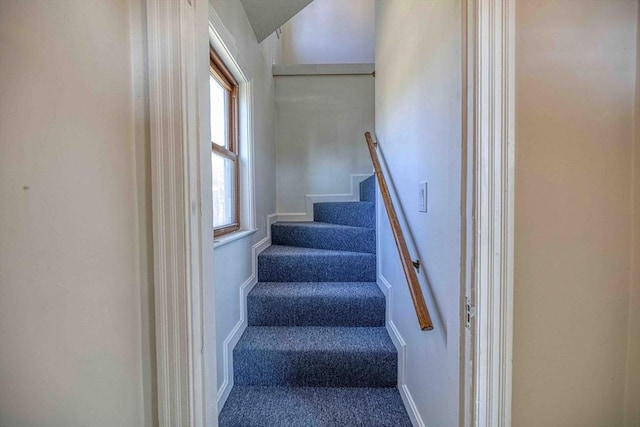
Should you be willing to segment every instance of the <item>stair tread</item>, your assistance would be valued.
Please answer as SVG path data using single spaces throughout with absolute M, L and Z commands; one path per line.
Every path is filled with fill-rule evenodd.
M 347 230 L 352 230 L 356 231 L 363 230 L 374 230 L 373 228 L 367 227 L 329 223 L 317 221 L 297 221 L 281 222 L 279 221 L 274 223 L 274 225 L 286 226 L 288 227 L 295 226 L 293 227 L 299 226 L 312 228 L 327 229 L 333 229 L 338 231 Z
M 354 226 L 375 229 L 375 203 L 366 201 L 356 201 L 352 202 L 326 202 L 314 203 L 313 209 L 315 221 L 329 223 Z
M 411 427 L 411 422 L 408 416 L 397 388 L 307 387 L 257 386 L 234 386 L 220 414 L 219 421 L 221 427 L 266 425 L 271 426 L 294 426 L 323 427 L 332 426 Z
M 277 245 L 272 245 L 260 253 L 260 256 L 267 255 L 283 255 L 316 256 L 366 256 L 375 257 L 375 254 L 364 252 L 358 252 L 335 250 L 311 248 L 293 246 Z
M 249 297 L 304 297 L 314 296 L 323 297 L 350 297 L 373 298 L 380 298 L 384 299 L 384 295 L 375 282 L 258 282 L 251 292 L 249 293 Z
M 258 282 L 248 295 L 248 325 L 265 326 L 341 326 L 366 327 L 383 326 L 385 319 L 385 297 L 375 282 Z
M 375 229 L 371 228 L 320 222 L 278 222 L 271 225 L 271 233 L 272 244 L 276 245 L 311 248 L 364 253 L 375 253 L 376 247 L 376 240 Z
M 307 281 L 316 282 L 375 281 L 375 272 L 376 255 L 372 253 L 310 248 L 293 246 L 272 245 L 261 253 L 258 257 L 258 280 L 266 282 L 300 282 Z
M 386 353 L 396 353 L 396 350 L 387 332 L 385 327 L 337 327 L 315 326 L 248 326 L 235 348 L 236 352 L 252 350 L 287 352 L 311 352 L 315 351 L 332 352 L 363 352 Z

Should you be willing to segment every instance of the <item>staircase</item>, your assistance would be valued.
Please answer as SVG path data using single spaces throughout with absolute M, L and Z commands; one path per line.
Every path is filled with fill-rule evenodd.
M 259 255 L 258 268 L 259 281 L 248 296 L 248 326 L 233 352 L 234 366 L 234 386 L 219 417 L 219 426 L 392 426 L 412 426 L 397 389 L 397 352 L 385 329 L 385 298 L 376 284 L 375 181 L 371 176 L 360 184 L 360 202 L 336 203 L 318 203 L 314 205 L 314 222 L 281 222 L 272 225 L 272 245 Z

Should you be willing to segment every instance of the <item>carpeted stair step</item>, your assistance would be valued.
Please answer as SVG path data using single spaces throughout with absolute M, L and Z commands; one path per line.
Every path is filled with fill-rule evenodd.
M 363 181 L 359 183 L 360 201 L 375 202 L 375 183 L 376 183 L 374 174 Z
M 314 221 L 321 222 L 359 227 L 375 228 L 375 206 L 373 202 L 323 202 L 314 204 Z
M 248 296 L 248 325 L 253 326 L 343 326 L 362 327 L 385 326 L 385 297 L 375 282 L 258 282 Z
M 384 327 L 291 327 L 249 326 L 233 350 L 235 386 L 252 385 L 339 387 L 395 387 L 397 382 L 397 353 Z
M 287 246 L 272 245 L 261 253 L 258 257 L 258 280 L 264 282 L 358 282 L 372 282 L 376 280 L 376 254 L 355 252 L 337 251 Z
M 376 236 L 375 229 L 318 222 L 279 222 L 271 225 L 272 235 L 272 244 L 290 246 L 333 250 L 370 253 L 375 253 L 376 245 Z
M 407 414 L 398 390 L 394 388 L 334 388 L 312 387 L 279 387 L 239 386 L 235 385 L 232 390 L 220 415 L 219 422 L 220 427 L 256 426 L 333 427 L 353 427 L 357 426 L 378 427 L 411 427 L 411 422 Z

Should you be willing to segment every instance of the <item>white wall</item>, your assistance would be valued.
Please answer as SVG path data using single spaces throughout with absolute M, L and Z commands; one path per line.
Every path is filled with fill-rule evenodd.
M 255 187 L 255 203 L 257 232 L 214 249 L 215 275 L 214 279 L 216 319 L 215 334 L 213 328 L 204 328 L 210 331 L 206 339 L 210 342 L 215 341 L 217 354 L 217 371 L 218 391 L 221 392 L 227 378 L 227 383 L 225 389 L 228 393 L 231 386 L 232 376 L 231 365 L 225 362 L 225 353 L 224 342 L 230 336 L 240 320 L 241 299 L 239 289 L 246 282 L 251 280 L 254 273 L 252 266 L 252 246 L 267 236 L 267 215 L 275 212 L 275 202 L 276 196 L 274 126 L 275 122 L 274 103 L 274 84 L 271 72 L 271 67 L 278 53 L 278 46 L 276 36 L 272 35 L 259 45 L 241 4 L 239 0 L 211 0 L 211 4 L 222 22 L 222 31 L 227 32 L 232 39 L 230 49 L 252 79 L 254 139 Z M 251 224 L 243 224 L 244 228 Z
M 149 313 L 150 273 L 147 122 L 143 103 L 144 61 L 131 57 L 132 47 L 140 54 L 141 10 L 138 1 L 1 1 L 0 6 L 0 422 L 1 426 L 133 426 L 153 424 L 153 383 Z
M 363 63 L 372 63 L 374 59 L 374 50 L 375 30 L 374 26 L 375 6 L 374 0 L 315 0 L 285 24 L 282 28 L 282 64 Z
M 434 330 L 426 333 L 420 330 L 387 220 L 379 202 L 377 211 L 380 218 L 378 268 L 381 281 L 390 285 L 388 321 L 395 326 L 406 343 L 406 374 L 404 380 L 425 426 L 458 426 L 459 415 L 460 341 L 461 286 L 460 282 L 461 224 L 462 116 L 461 81 L 462 9 L 458 0 L 408 1 L 379 0 L 376 4 L 376 42 L 375 115 L 377 136 L 413 236 L 422 265 L 420 277 L 428 306 L 434 321 Z M 421 181 L 428 181 L 428 213 L 418 213 L 418 186 Z
M 277 202 L 278 213 L 299 213 L 305 211 L 305 194 L 342 194 L 351 192 L 351 174 L 372 174 L 372 165 L 364 140 L 364 132 L 374 130 L 374 78 L 369 75 L 325 76 L 276 76 L 276 80 Z
M 516 183 L 513 396 L 513 426 L 623 426 L 627 339 L 640 340 L 637 334 L 628 334 L 630 309 L 637 321 L 638 304 L 629 305 L 631 280 L 637 288 L 638 275 L 631 279 L 632 217 L 632 193 L 637 197 L 638 189 L 632 187 L 633 112 L 636 77 L 637 0 L 598 1 L 539 0 L 518 2 L 516 9 Z M 637 365 L 638 358 L 628 366 Z

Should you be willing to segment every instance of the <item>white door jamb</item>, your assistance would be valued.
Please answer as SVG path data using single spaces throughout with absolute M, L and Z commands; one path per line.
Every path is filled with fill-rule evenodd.
M 215 369 L 208 370 L 207 366 L 215 366 L 215 346 L 210 350 L 204 346 L 205 312 L 213 318 L 212 295 L 205 295 L 204 283 L 211 283 L 213 266 L 212 209 L 202 188 L 210 188 L 211 172 L 209 146 L 198 142 L 209 139 L 208 103 L 197 94 L 209 92 L 198 88 L 202 73 L 208 74 L 208 0 L 146 0 L 149 85 L 153 226 L 158 415 L 159 425 L 163 427 L 217 425 L 216 395 L 206 395 L 212 383 L 215 392 Z
M 473 350 L 470 355 L 473 359 L 472 425 L 480 427 L 511 427 L 513 312 L 514 193 L 515 93 L 515 0 L 481 0 L 473 3 L 473 55 L 473 112 L 475 119 L 473 134 L 474 162 L 473 209 L 475 221 L 473 234 L 474 256 L 472 303 L 475 307 L 475 315 L 471 324 Z

